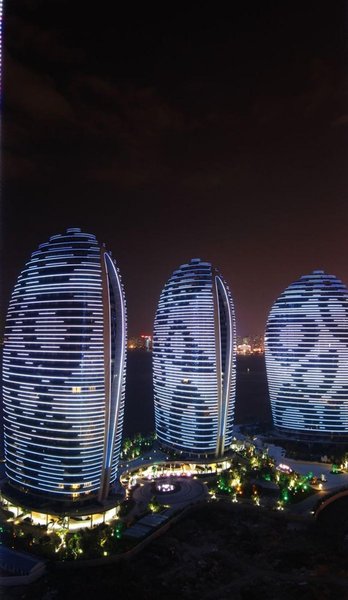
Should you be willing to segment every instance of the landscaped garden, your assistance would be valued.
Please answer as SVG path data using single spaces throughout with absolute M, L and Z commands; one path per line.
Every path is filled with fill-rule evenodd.
M 2 506 L 0 515 L 2 523 L 2 540 L 5 545 L 13 549 L 28 551 L 53 560 L 75 560 L 101 558 L 125 552 L 139 542 L 124 536 L 124 532 L 147 514 L 159 513 L 167 507 L 161 499 L 161 491 L 154 483 L 150 499 L 140 506 L 132 496 L 142 480 L 163 481 L 163 476 L 168 478 L 168 487 L 164 491 L 175 492 L 175 484 L 170 486 L 170 475 L 189 477 L 193 476 L 204 480 L 212 500 L 222 498 L 229 499 L 233 502 L 245 501 L 260 506 L 282 509 L 304 499 L 316 491 L 312 486 L 314 474 L 300 475 L 285 465 L 276 466 L 275 462 L 269 455 L 267 449 L 256 448 L 251 442 L 242 443 L 238 442 L 226 461 L 227 468 L 222 471 L 215 465 L 192 465 L 193 472 L 189 463 L 182 464 L 158 463 L 145 468 L 141 467 L 125 479 L 126 497 L 120 504 L 117 518 L 110 522 L 99 524 L 91 528 L 69 529 L 63 517 L 54 527 L 49 523 L 45 525 L 34 525 L 29 517 L 23 519 L 16 517 Z M 144 437 L 137 435 L 131 440 L 125 440 L 123 452 L 129 456 L 148 449 L 154 441 L 154 436 Z

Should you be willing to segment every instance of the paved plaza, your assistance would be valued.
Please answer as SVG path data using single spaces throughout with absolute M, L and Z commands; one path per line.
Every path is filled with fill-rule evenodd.
M 165 480 L 175 485 L 174 490 L 166 493 L 156 493 L 155 484 L 153 481 L 145 481 L 140 482 L 140 486 L 134 490 L 133 497 L 138 506 L 146 506 L 153 496 L 162 504 L 177 508 L 182 508 L 190 504 L 196 503 L 208 498 L 208 491 L 206 486 L 201 480 L 189 477 L 172 477 Z M 164 480 L 157 480 L 157 482 L 163 482 Z

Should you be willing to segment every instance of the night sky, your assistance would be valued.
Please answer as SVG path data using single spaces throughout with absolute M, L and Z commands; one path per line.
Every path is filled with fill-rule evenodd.
M 2 147 L 2 187 L 3 313 L 19 271 L 39 244 L 68 227 L 80 227 L 107 244 L 121 269 L 126 292 L 130 335 L 152 332 L 154 314 L 161 289 L 174 269 L 196 256 L 219 267 L 235 298 L 238 334 L 262 333 L 270 306 L 287 285 L 304 274 L 320 267 L 348 282 L 348 243 L 347 160 L 348 156 L 347 49 L 347 2 L 331 1 L 232 2 L 228 12 L 222 13 L 222 3 L 188 3 L 184 11 L 175 3 L 163 3 L 169 14 L 150 12 L 148 2 L 140 13 L 136 3 L 130 3 L 128 12 L 121 10 L 121 3 L 42 0 L 5 1 L 4 36 Z

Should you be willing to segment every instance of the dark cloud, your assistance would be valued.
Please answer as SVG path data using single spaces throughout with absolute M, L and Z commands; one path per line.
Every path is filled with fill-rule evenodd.
M 6 73 L 6 103 L 10 110 L 14 112 L 20 111 L 22 120 L 25 116 L 30 119 L 34 119 L 39 123 L 50 119 L 57 120 L 64 120 L 72 117 L 72 111 L 66 98 L 58 91 L 53 79 L 34 70 L 28 68 L 7 54 L 5 55 Z
M 134 10 L 127 18 L 118 5 L 116 19 L 108 2 L 102 9 L 88 10 L 82 2 L 27 0 L 6 5 L 3 133 L 4 243 L 13 247 L 14 231 L 17 243 L 6 266 L 6 280 L 12 283 L 24 260 L 38 243 L 70 224 L 92 230 L 112 248 L 121 265 L 128 291 L 131 330 L 150 329 L 156 300 L 162 284 L 179 262 L 198 255 L 219 265 L 235 291 L 241 331 L 262 330 L 267 308 L 284 286 L 308 269 L 324 267 L 348 280 L 345 254 L 347 166 L 347 75 L 344 16 L 337 1 L 328 11 L 324 2 L 261 4 L 253 11 L 248 4 L 232 6 L 232 15 L 223 14 L 211 7 L 172 12 L 170 18 L 158 11 L 153 19 Z M 145 267 L 139 273 L 139 260 Z
M 46 65 L 57 66 L 78 66 L 82 64 L 85 57 L 85 53 L 82 48 L 75 47 L 67 44 L 62 31 L 60 33 L 54 29 L 54 21 L 50 22 L 50 26 L 40 26 L 37 20 L 30 20 L 16 16 L 11 15 L 5 20 L 6 28 L 10 31 L 15 31 L 16 35 L 7 40 L 7 47 L 18 56 L 23 57 L 24 60 L 29 58 L 28 62 L 35 63 L 38 69 L 43 70 Z
M 88 179 L 134 189 L 155 182 L 176 179 L 189 189 L 215 189 L 229 183 L 231 171 L 241 173 L 260 154 L 278 157 L 280 150 L 290 154 L 301 138 L 309 139 L 315 126 L 315 138 L 328 124 L 341 122 L 343 89 L 342 71 L 332 55 L 320 58 L 294 48 L 283 49 L 279 58 L 260 30 L 255 33 L 255 23 L 243 32 L 227 31 L 220 21 L 221 39 L 208 28 L 196 31 L 191 38 L 171 30 L 161 37 L 161 45 L 165 48 L 169 72 L 164 63 L 154 80 L 148 73 L 147 78 L 121 76 L 119 51 L 120 43 L 116 43 L 111 56 L 106 53 L 110 50 L 109 30 L 105 24 L 105 39 L 101 39 L 97 20 L 93 45 L 86 42 L 91 33 L 91 23 L 87 22 L 86 35 L 81 37 L 75 31 L 75 43 L 67 22 L 64 29 L 61 22 L 35 20 L 36 10 L 43 9 L 43 3 L 28 3 L 25 15 L 10 15 L 8 29 L 18 34 L 7 38 L 11 54 L 5 60 L 6 119 L 5 124 L 5 174 L 9 179 L 19 173 L 24 177 L 52 178 L 55 164 L 60 171 L 66 162 L 66 169 L 75 173 L 88 172 Z M 142 52 L 143 32 L 137 45 L 126 59 L 133 66 L 135 52 Z M 287 28 L 280 15 L 281 31 L 273 33 L 277 40 L 283 32 L 286 42 L 292 25 Z M 260 56 L 249 49 L 262 40 Z M 52 145 L 55 161 L 46 161 L 47 151 Z M 148 36 L 145 54 L 151 46 L 159 43 Z M 90 60 L 94 47 L 100 61 Z M 158 66 L 152 54 L 146 63 Z M 173 67 L 173 53 L 178 61 L 177 68 Z M 29 153 L 32 168 L 26 168 Z M 123 62 L 130 45 L 124 48 Z M 14 164 L 18 155 L 18 169 Z M 280 58 L 287 61 L 285 67 Z
M 338 117 L 333 121 L 333 125 L 347 125 L 348 123 L 348 114 L 343 114 Z

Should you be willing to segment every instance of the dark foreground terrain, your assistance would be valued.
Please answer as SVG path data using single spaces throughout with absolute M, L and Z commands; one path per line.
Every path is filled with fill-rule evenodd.
M 194 509 L 160 538 L 153 542 L 132 560 L 108 566 L 51 570 L 44 578 L 28 587 L 14 588 L 6 591 L 2 598 L 30 600 L 110 599 L 131 600 L 177 600 L 181 599 L 204 600 L 244 599 L 321 600 L 348 599 L 348 572 L 347 547 L 342 529 L 318 524 L 310 524 L 292 519 L 285 514 L 253 507 L 229 504 L 221 502 Z

